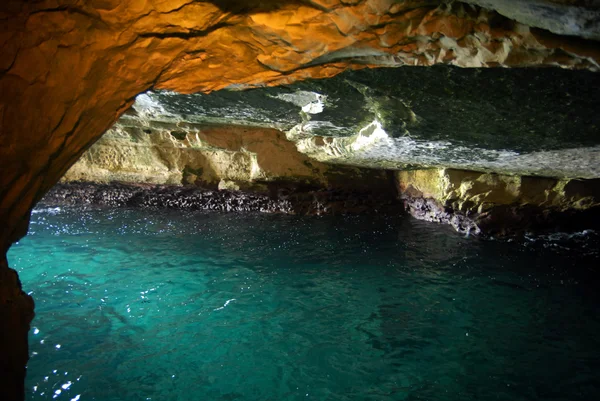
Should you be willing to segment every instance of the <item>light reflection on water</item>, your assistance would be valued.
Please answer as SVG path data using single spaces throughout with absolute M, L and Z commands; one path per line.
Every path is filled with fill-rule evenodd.
M 505 243 L 461 237 L 448 228 L 407 219 L 372 217 L 300 218 L 287 216 L 235 215 L 117 210 L 52 209 L 39 211 L 33 215 L 30 235 L 9 252 L 9 263 L 19 271 L 25 290 L 34 293 L 37 314 L 30 336 L 31 358 L 28 369 L 28 399 L 101 400 L 372 400 L 553 399 L 578 400 L 599 399 L 600 332 L 599 295 L 596 287 L 597 239 L 592 232 L 582 238 L 534 239 Z

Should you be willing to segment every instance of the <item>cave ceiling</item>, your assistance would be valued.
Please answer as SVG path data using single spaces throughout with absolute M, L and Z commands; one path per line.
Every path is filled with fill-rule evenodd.
M 119 124 L 194 133 L 207 124 L 259 126 L 280 129 L 303 152 L 320 161 L 375 168 L 398 169 L 430 167 L 450 167 L 515 174 L 589 178 L 600 177 L 599 97 L 600 75 L 589 71 L 571 71 L 555 68 L 469 69 L 440 65 L 432 67 L 383 68 L 348 71 L 328 79 L 302 81 L 287 85 L 246 90 L 222 90 L 206 94 L 183 95 L 167 91 L 149 92 L 139 96 L 132 109 L 120 119 Z

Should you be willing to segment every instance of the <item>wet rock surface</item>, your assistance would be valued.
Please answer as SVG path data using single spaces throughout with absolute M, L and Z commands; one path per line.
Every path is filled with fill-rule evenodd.
M 16 271 L 8 267 L 8 262 L 4 256 L 0 256 L 0 380 L 0 392 L 3 400 L 17 400 L 24 399 L 26 394 L 24 384 L 26 372 L 26 365 L 29 358 L 28 335 L 30 324 L 35 315 L 33 298 L 23 290 L 20 280 Z
M 482 213 L 465 213 L 443 204 L 433 198 L 422 198 L 404 197 L 403 201 L 407 212 L 415 218 L 426 221 L 451 225 L 457 232 L 467 235 L 479 235 L 485 237 L 510 237 L 528 235 L 539 235 L 555 233 L 574 233 L 589 230 L 597 231 L 600 227 L 600 206 L 585 210 L 576 210 L 572 209 L 563 211 L 532 205 L 502 205 L 494 206 Z
M 469 235 L 472 234 L 477 235 L 482 233 L 475 220 L 471 218 L 444 206 L 435 200 L 430 198 L 414 197 L 403 197 L 405 210 L 412 216 L 417 219 L 435 223 L 446 224 L 451 225 L 457 232 Z
M 397 212 L 402 210 L 401 203 L 397 200 L 393 191 L 384 192 L 378 191 L 327 189 L 314 189 L 272 185 L 269 193 L 254 193 L 225 190 L 212 190 L 195 187 L 187 187 L 164 185 L 138 185 L 114 183 L 102 184 L 79 182 L 57 184 L 40 202 L 40 206 L 53 206 L 96 205 L 113 207 L 166 208 L 228 212 L 252 212 L 306 215 L 365 214 L 374 213 Z
M 480 234 L 486 236 L 502 236 L 532 233 L 574 232 L 589 229 L 596 230 L 600 229 L 600 180 L 561 180 L 549 178 L 507 176 L 449 169 L 431 169 L 399 172 L 396 174 L 399 194 L 409 214 L 418 219 L 451 225 L 459 232 L 467 234 Z

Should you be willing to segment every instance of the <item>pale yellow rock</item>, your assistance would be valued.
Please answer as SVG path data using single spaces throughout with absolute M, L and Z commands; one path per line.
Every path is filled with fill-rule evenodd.
M 540 177 L 514 176 L 450 169 L 429 169 L 425 170 L 400 171 L 395 174 L 399 191 L 401 197 L 421 197 L 433 199 L 444 205 L 468 214 L 476 212 L 480 213 L 492 207 L 501 205 L 536 206 L 541 206 L 548 209 L 561 210 L 575 209 L 580 210 L 600 205 L 600 199 L 598 195 L 600 186 L 600 180 L 564 180 Z
M 102 183 L 115 182 L 206 186 L 222 189 L 237 190 L 241 189 L 268 190 L 263 184 L 270 182 L 291 183 L 321 187 L 351 187 L 356 188 L 377 186 L 386 187 L 386 172 L 325 164 L 311 159 L 297 150 L 294 144 L 286 139 L 285 134 L 277 130 L 242 126 L 198 126 L 189 123 L 184 127 L 177 127 L 172 124 L 138 119 L 135 123 L 128 121 L 126 126 L 120 123 L 116 124 L 71 167 L 62 178 L 62 182 L 81 181 Z
M 219 182 L 218 186 L 218 190 L 228 190 L 239 191 L 240 187 L 236 182 L 232 181 L 224 180 L 223 179 Z

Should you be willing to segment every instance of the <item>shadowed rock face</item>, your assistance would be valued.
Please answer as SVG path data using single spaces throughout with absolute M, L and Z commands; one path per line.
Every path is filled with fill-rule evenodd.
M 138 97 L 133 109 L 121 118 L 116 126 L 152 130 L 183 135 L 202 133 L 202 125 L 262 127 L 282 130 L 301 152 L 321 162 L 384 169 L 448 167 L 513 174 L 569 178 L 600 178 L 600 138 L 597 133 L 600 126 L 600 98 L 596 94 L 600 81 L 600 75 L 587 71 L 568 71 L 556 68 L 500 69 L 464 69 L 448 66 L 385 68 L 346 72 L 329 79 L 307 80 L 289 85 L 240 91 L 222 90 L 206 94 L 181 95 L 171 92 L 150 92 Z
M 598 39 L 597 1 L 520 0 L 515 7 L 503 0 L 478 0 L 477 4 L 496 9 L 514 21 L 490 10 L 457 2 L 369 0 L 251 1 L 242 6 L 233 1 L 147 0 L 126 2 L 121 0 L 7 0 L 0 2 L 0 222 L 0 320 L 2 326 L 0 387 L 6 400 L 23 399 L 23 377 L 27 354 L 26 332 L 33 314 L 33 305 L 23 292 L 3 257 L 10 244 L 26 234 L 30 210 L 84 152 L 133 104 L 136 95 L 151 89 L 172 90 L 183 93 L 208 92 L 224 88 L 246 88 L 287 84 L 303 79 L 331 77 L 347 69 L 383 66 L 430 66 L 443 63 L 464 67 L 560 66 L 564 68 L 597 71 L 600 58 L 597 44 L 584 38 Z M 400 112 L 410 119 L 409 104 Z M 549 30 L 532 29 L 527 23 Z M 345 141 L 332 148 L 344 149 Z M 369 137 L 377 131 L 371 126 Z
M 547 1 L 543 0 L 467 0 L 465 1 L 482 7 L 494 9 L 502 15 L 527 25 L 545 29 L 557 34 L 572 35 L 598 40 L 600 39 L 600 2 L 596 0 L 584 1 L 560 0 Z M 587 7 L 573 7 L 578 4 L 583 4 Z

